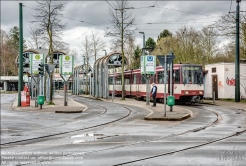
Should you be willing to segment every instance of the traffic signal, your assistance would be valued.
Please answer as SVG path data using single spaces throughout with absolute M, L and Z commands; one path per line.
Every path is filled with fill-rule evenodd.
M 38 70 L 40 75 L 43 76 L 44 74 L 44 64 L 42 63 L 40 64 L 39 65 Z

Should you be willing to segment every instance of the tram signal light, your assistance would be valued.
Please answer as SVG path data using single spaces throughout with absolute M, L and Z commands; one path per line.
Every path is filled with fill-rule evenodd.
M 39 65 L 38 70 L 40 75 L 43 76 L 44 74 L 44 64 L 42 63 L 40 64 Z

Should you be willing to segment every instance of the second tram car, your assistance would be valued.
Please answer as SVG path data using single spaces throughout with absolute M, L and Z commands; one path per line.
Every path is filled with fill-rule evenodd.
M 192 103 L 197 102 L 202 99 L 204 94 L 203 77 L 203 71 L 201 65 L 193 64 L 173 64 L 173 77 L 172 82 L 173 86 L 173 94 L 176 100 L 187 103 L 188 104 Z M 135 70 L 129 70 L 124 72 L 125 86 L 125 97 L 134 97 L 137 99 L 146 99 L 146 80 L 141 74 L 140 68 Z M 156 73 L 150 80 L 150 84 L 155 82 L 158 89 L 157 94 L 157 101 L 162 102 L 164 101 L 164 85 L 166 82 L 166 88 L 167 96 L 169 95 L 170 89 L 169 82 L 170 84 L 170 73 L 167 74 L 166 80 L 164 80 L 164 69 L 159 65 L 156 69 Z M 122 96 L 122 73 L 116 73 L 114 74 L 110 74 L 108 82 L 109 84 L 109 95 L 113 94 L 117 96 Z

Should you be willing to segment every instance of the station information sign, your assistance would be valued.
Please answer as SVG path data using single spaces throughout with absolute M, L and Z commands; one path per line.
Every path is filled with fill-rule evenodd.
M 73 74 L 74 64 L 74 56 L 64 55 L 60 55 L 59 58 L 59 73 L 62 75 L 71 75 Z
M 30 75 L 31 73 L 34 74 L 39 74 L 39 69 L 38 71 L 39 65 L 39 64 L 43 63 L 44 65 L 44 54 L 30 54 Z
M 156 68 L 156 56 L 150 55 L 144 55 L 142 56 L 141 57 L 141 74 L 155 74 Z

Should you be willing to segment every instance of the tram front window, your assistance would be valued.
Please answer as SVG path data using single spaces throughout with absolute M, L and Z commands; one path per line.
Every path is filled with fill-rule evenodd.
M 200 66 L 183 66 L 182 68 L 182 72 L 183 84 L 203 84 L 202 73 L 202 67 Z

